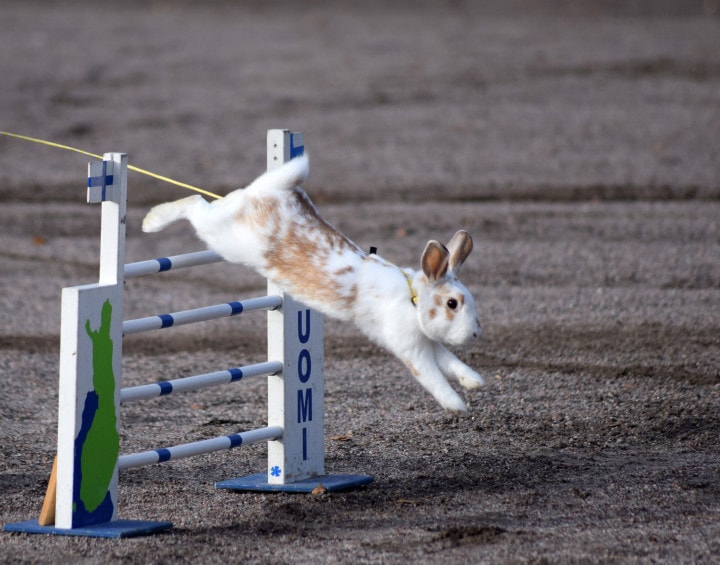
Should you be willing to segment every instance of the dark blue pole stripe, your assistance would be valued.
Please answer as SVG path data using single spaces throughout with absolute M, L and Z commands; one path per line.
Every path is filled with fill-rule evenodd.
M 161 448 L 156 450 L 157 455 L 158 454 L 159 458 L 158 462 L 165 462 L 170 460 L 171 458 L 171 453 L 169 449 L 163 448 Z
M 232 434 L 227 436 L 231 443 L 231 448 L 237 447 L 243 444 L 242 436 L 239 434 Z
M 231 377 L 231 382 L 234 382 L 242 379 L 243 377 L 243 373 L 241 369 L 239 368 L 232 368 L 227 371 L 230 373 Z
M 158 272 L 164 272 L 170 270 L 172 267 L 172 262 L 169 258 L 163 257 L 164 258 L 160 258 L 156 259 L 159 264 L 160 267 Z
M 161 390 L 160 395 L 162 396 L 171 394 L 173 391 L 173 387 L 172 383 L 165 381 L 161 382 L 158 382 L 157 384 Z
M 242 303 L 241 302 L 235 301 L 236 302 L 231 302 L 227 304 L 232 308 L 231 315 L 236 315 L 242 313 L 244 308 Z
M 161 328 L 165 328 L 170 327 L 174 324 L 174 319 L 172 315 L 168 314 L 164 314 L 157 316 L 161 319 L 162 323 Z
M 104 175 L 104 181 L 102 176 L 94 177 L 88 177 L 88 182 L 87 184 L 88 188 L 99 186 L 109 185 L 113 184 L 114 179 L 113 175 Z

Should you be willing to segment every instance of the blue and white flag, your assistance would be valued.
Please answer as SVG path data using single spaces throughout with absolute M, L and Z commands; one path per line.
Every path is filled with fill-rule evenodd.
M 115 201 L 114 180 L 114 165 L 113 161 L 93 161 L 88 164 L 87 203 L 95 203 L 107 201 Z

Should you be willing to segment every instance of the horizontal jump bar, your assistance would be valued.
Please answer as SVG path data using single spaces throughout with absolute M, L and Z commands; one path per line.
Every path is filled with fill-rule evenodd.
M 166 271 L 203 265 L 225 261 L 220 255 L 213 251 L 209 250 L 147 260 L 124 265 L 124 274 L 125 278 L 131 278 Z
M 173 393 L 191 391 L 238 381 L 244 378 L 282 373 L 283 366 L 282 362 L 272 361 L 210 373 L 126 388 L 122 389 L 120 395 L 121 403 L 125 403 L 163 396 Z
M 243 312 L 262 310 L 272 310 L 278 308 L 282 305 L 282 297 L 274 295 L 247 299 L 241 302 L 237 301 L 189 310 L 124 321 L 123 326 L 123 335 L 126 335 L 170 327 L 205 321 L 237 315 Z
M 258 429 L 175 446 L 120 456 L 118 460 L 118 469 L 122 470 L 137 467 L 209 453 L 265 441 L 270 441 L 278 439 L 283 436 L 283 428 L 279 426 L 271 426 Z

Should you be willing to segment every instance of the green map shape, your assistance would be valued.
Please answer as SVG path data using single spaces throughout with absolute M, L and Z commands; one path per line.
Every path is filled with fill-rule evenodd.
M 85 329 L 92 342 L 93 348 L 93 385 L 98 398 L 98 407 L 82 450 L 81 460 L 82 478 L 80 488 L 80 497 L 89 513 L 93 511 L 105 500 L 117 462 L 119 451 L 119 435 L 117 429 L 117 422 L 115 402 L 115 378 L 113 370 L 113 342 L 110 336 L 112 309 L 111 301 L 107 299 L 102 308 L 100 329 L 93 331 L 90 326 L 90 320 L 86 321 Z

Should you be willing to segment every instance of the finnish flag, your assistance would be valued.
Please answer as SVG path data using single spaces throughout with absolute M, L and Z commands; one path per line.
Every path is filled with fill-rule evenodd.
M 93 161 L 88 164 L 87 203 L 95 203 L 107 201 L 115 201 L 114 178 L 114 165 L 113 161 Z

